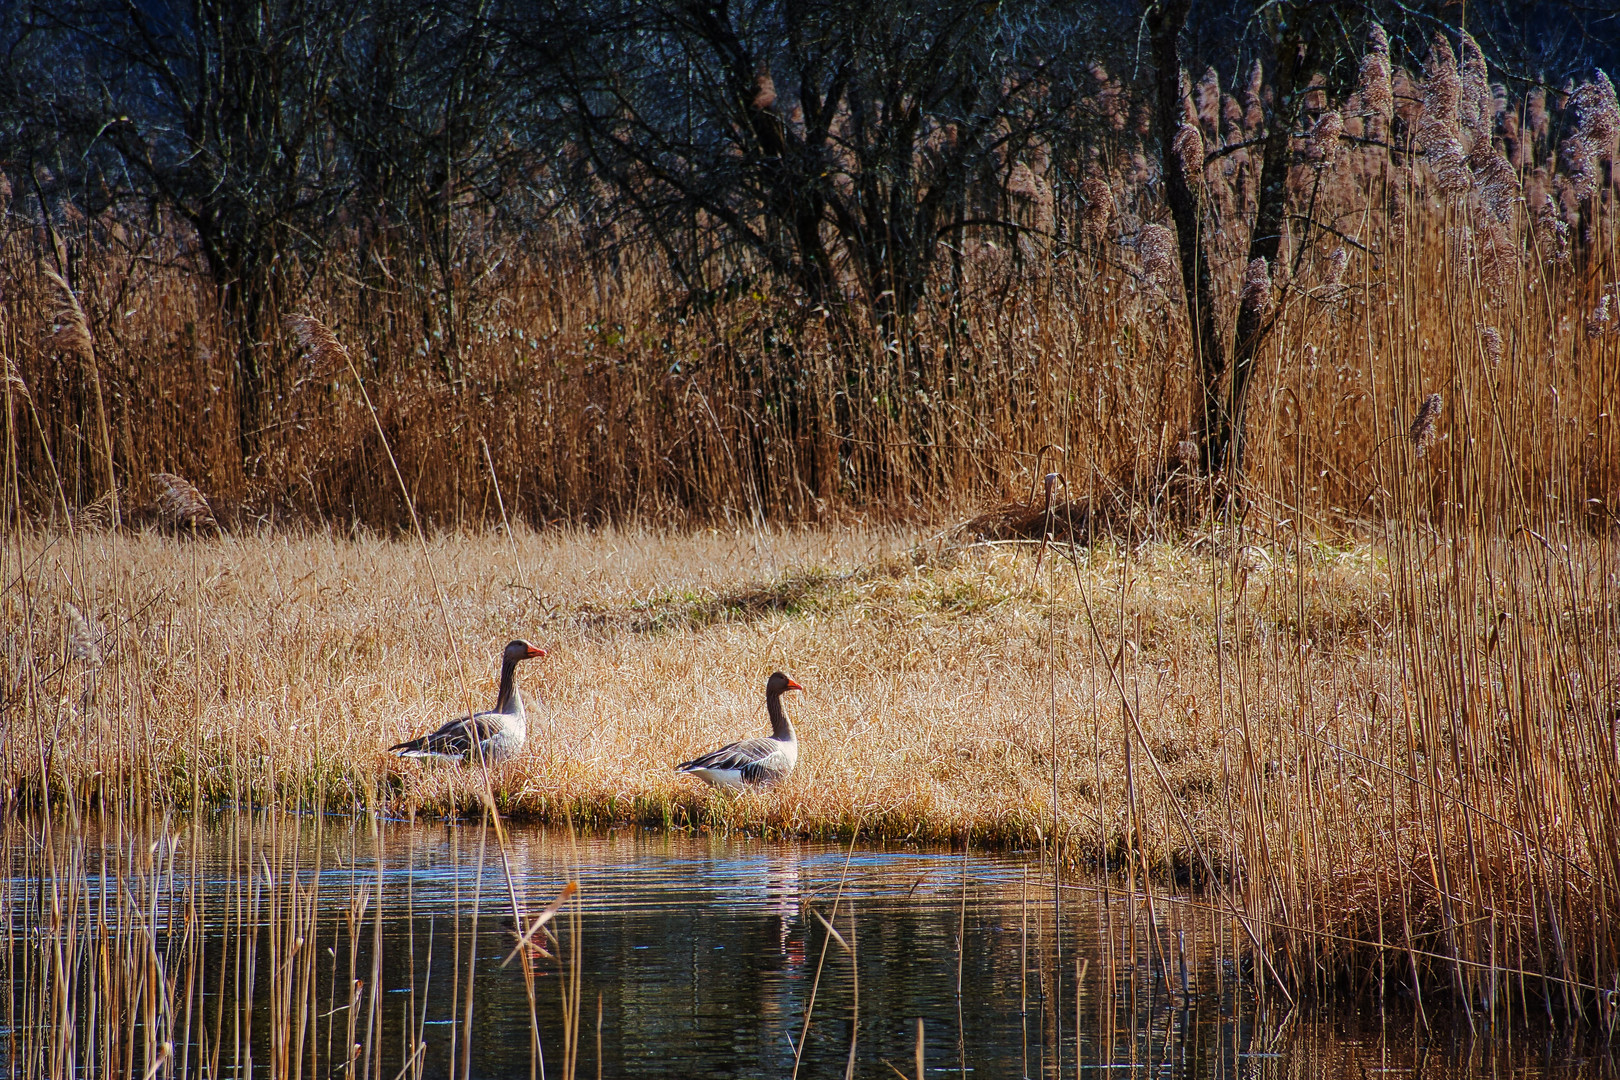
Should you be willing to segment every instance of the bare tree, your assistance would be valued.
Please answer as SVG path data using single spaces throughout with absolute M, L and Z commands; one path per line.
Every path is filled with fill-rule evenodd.
M 664 3 L 608 3 L 580 16 L 566 36 L 554 30 L 564 16 L 516 18 L 514 26 L 543 22 L 550 30 L 533 52 L 545 51 L 573 114 L 581 147 L 619 201 L 664 247 L 671 261 L 694 289 L 702 287 L 703 263 L 716 246 L 739 245 L 816 303 L 836 308 L 849 294 L 861 297 L 890 329 L 915 310 L 946 241 L 971 225 L 1016 229 L 1002 217 L 974 215 L 973 186 L 1007 172 L 1034 141 L 1056 132 L 1078 63 L 1087 9 L 1025 3 L 868 4 L 852 0 Z
M 219 0 L 117 4 L 68 0 L 30 8 L 29 36 L 49 41 L 45 55 L 80 78 L 51 99 L 57 132 L 99 159 L 104 173 L 178 213 L 194 230 L 201 255 L 234 327 L 237 344 L 234 368 L 239 437 L 244 455 L 251 455 L 266 420 L 266 394 L 273 365 L 276 298 L 290 287 L 278 256 L 314 233 L 344 202 L 348 188 L 338 169 L 323 111 L 354 9 L 312 0 Z

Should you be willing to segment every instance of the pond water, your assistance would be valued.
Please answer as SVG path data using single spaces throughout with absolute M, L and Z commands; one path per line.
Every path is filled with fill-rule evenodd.
M 9 875 L 3 892 L 5 1011 L 0 1017 L 0 1064 L 9 1076 L 700 1077 L 915 1077 L 920 1044 L 924 1076 L 1616 1076 L 1609 1046 L 1507 1021 L 1490 1035 L 1470 1036 L 1466 1022 L 1436 1020 L 1426 1032 L 1399 1009 L 1294 1009 L 1241 978 L 1243 947 L 1236 925 L 1210 914 L 1211 897 L 1129 896 L 1122 883 L 1079 882 L 1057 892 L 1041 856 L 763 841 L 619 831 L 575 836 L 559 830 L 510 829 L 504 841 L 478 822 L 449 825 L 242 814 L 191 822 L 8 823 L 3 832 Z M 528 926 L 573 882 L 576 886 L 528 950 L 517 945 L 515 908 Z

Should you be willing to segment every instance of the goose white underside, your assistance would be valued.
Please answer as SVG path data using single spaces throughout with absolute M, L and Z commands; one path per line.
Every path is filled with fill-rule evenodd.
M 449 765 L 453 764 L 458 765 L 466 762 L 466 754 L 452 754 L 427 751 L 405 750 L 407 751 L 395 751 L 397 756 L 407 758 Z
M 696 776 L 711 785 L 718 788 L 742 788 L 744 784 L 743 772 L 739 769 L 725 769 L 700 768 L 685 770 L 686 774 Z

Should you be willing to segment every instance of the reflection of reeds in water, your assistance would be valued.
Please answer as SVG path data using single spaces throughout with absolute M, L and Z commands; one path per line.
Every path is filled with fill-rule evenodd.
M 470 1074 L 474 1013 L 457 988 L 472 992 L 480 905 L 456 905 L 448 932 L 456 956 L 448 986 L 433 981 L 434 959 L 446 949 L 437 924 L 425 940 L 383 930 L 411 914 L 411 892 L 388 884 L 388 862 L 374 818 L 361 827 L 328 829 L 323 818 L 269 812 L 229 816 L 211 837 L 207 818 L 69 816 L 7 821 L 0 836 L 8 883 L 0 896 L 5 1036 L 0 1042 L 0 1068 L 10 1077 L 324 1076 L 390 1077 Z M 572 1078 L 578 1065 L 579 905 L 567 907 L 569 946 L 545 957 L 563 976 L 564 1042 L 550 1075 Z M 429 1016 L 448 1012 L 449 1030 L 430 1063 Z M 538 1023 L 531 1012 L 531 1063 L 541 1069 Z

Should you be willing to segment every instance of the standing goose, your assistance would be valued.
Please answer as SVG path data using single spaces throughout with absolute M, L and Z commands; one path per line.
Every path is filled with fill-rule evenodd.
M 786 674 L 779 671 L 770 676 L 766 684 L 767 709 L 773 728 L 771 736 L 746 739 L 730 744 L 694 760 L 677 765 L 676 771 L 697 776 L 712 786 L 725 788 L 770 785 L 787 777 L 796 764 L 798 749 L 792 725 L 783 708 L 781 697 L 785 691 L 804 689 Z
M 503 650 L 498 699 L 494 710 L 454 719 L 430 734 L 391 746 L 389 751 L 403 757 L 456 761 L 474 760 L 497 761 L 514 756 L 522 747 L 526 738 L 526 715 L 523 699 L 515 684 L 515 670 L 518 663 L 526 659 L 544 657 L 548 652 L 520 639 L 508 643 Z

